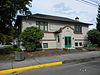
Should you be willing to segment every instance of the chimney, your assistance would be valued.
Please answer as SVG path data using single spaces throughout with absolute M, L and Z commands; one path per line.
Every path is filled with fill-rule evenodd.
M 76 17 L 75 20 L 78 21 L 79 21 L 79 17 Z

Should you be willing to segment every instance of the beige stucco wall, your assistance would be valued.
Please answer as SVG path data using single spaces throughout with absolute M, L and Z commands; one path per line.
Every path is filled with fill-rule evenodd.
M 52 49 L 56 48 L 56 41 L 42 41 L 42 48 L 45 49 Z M 43 43 L 48 43 L 48 48 L 43 48 Z
M 57 48 L 56 47 L 56 38 L 54 37 L 56 37 L 54 33 L 50 33 L 46 32 L 48 33 L 44 33 L 44 36 L 42 40 L 42 48 L 45 49 L 47 48 L 43 48 L 43 43 L 48 43 L 48 48 L 47 49 Z
M 83 47 L 86 41 L 85 41 L 87 38 L 87 33 L 89 30 L 88 31 L 88 26 L 82 26 L 82 34 L 74 34 L 75 43 L 76 42 L 78 42 L 78 46 L 75 47 Z M 82 44 L 82 46 L 79 45 L 80 41 Z
M 55 40 L 55 34 L 54 33 L 50 33 L 46 32 L 48 33 L 45 32 L 44 35 L 43 40 Z
M 83 39 L 85 39 L 83 38 L 87 36 L 88 28 L 87 26 L 82 26 L 82 34 L 74 34 L 74 38 L 76 39 L 80 39 L 78 38 Z
M 56 48 L 61 49 L 62 48 L 61 43 L 62 45 L 61 34 L 61 33 L 57 34 L 56 35 Z M 58 40 L 58 35 L 59 37 L 59 43 Z
M 65 27 L 67 25 L 72 26 L 70 27 L 74 27 L 70 24 L 59 22 L 50 21 L 49 24 L 48 28 L 49 30 L 47 31 L 54 32 L 60 29 L 61 28 Z
M 74 26 L 75 25 L 71 25 L 59 22 L 55 21 L 50 21 L 46 20 L 47 23 L 48 21 L 48 31 L 50 32 L 54 32 L 67 25 L 70 26 L 70 27 L 66 27 L 67 28 L 63 29 L 61 33 L 59 33 L 60 38 L 60 42 L 58 44 L 57 39 L 57 38 L 54 33 L 44 33 L 44 36 L 42 40 L 43 40 L 42 43 L 42 44 L 47 42 L 48 44 L 48 48 L 65 48 L 64 45 L 65 47 L 64 43 L 65 45 L 64 37 L 67 36 L 71 36 L 72 42 L 72 48 L 75 48 L 75 42 L 83 42 L 84 44 L 84 40 L 82 41 L 75 41 L 75 39 L 84 39 L 84 36 L 85 38 L 88 31 L 88 26 L 82 26 L 82 34 L 74 34 L 74 30 L 71 30 L 73 29 L 69 28 L 72 27 L 74 29 Z M 22 22 L 22 31 L 28 27 L 35 26 L 36 28 L 36 21 L 34 19 L 26 20 L 24 19 Z M 41 21 L 40 19 L 39 21 Z
M 33 20 L 23 20 L 22 23 L 22 31 L 26 29 L 28 27 L 35 26 L 36 28 L 36 22 Z
M 49 22 L 49 31 L 54 32 L 65 26 L 65 24 L 54 22 Z

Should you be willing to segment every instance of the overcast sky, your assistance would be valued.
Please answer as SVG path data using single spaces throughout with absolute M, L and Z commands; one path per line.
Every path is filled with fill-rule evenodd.
M 52 15 L 66 17 L 73 19 L 76 17 L 79 17 L 80 19 L 80 21 L 88 23 L 91 23 L 95 25 L 89 27 L 90 29 L 95 28 L 96 20 L 97 13 L 98 7 L 99 6 L 94 5 L 98 3 L 98 0 L 86 0 L 84 1 L 88 1 L 92 3 L 92 4 L 84 2 L 80 0 L 33 0 L 32 5 L 32 6 L 31 10 L 33 14 L 36 13 L 38 13 Z

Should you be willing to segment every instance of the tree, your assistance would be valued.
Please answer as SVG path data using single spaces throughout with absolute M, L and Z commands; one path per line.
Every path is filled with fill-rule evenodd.
M 98 14 L 96 20 L 97 18 L 97 26 L 96 27 L 99 32 L 100 32 L 100 6 L 99 4 L 98 10 Z
M 31 1 L 33 0 L 0 0 L 0 33 L 6 37 L 6 36 L 15 38 L 15 36 L 13 36 L 17 33 L 13 30 L 16 30 L 16 28 L 14 28 L 14 24 L 16 20 L 16 17 L 17 13 L 24 14 L 22 15 L 27 15 L 31 14 L 31 13 L 28 7 L 31 6 Z
M 0 33 L 0 44 L 2 44 L 4 40 L 4 38 L 3 34 Z
M 100 46 L 100 32 L 98 30 L 94 29 L 92 30 L 91 30 L 87 33 L 88 35 L 88 40 L 93 44 L 98 44 L 96 45 Z
M 36 27 L 28 27 L 21 33 L 20 37 L 24 47 L 29 50 L 30 49 L 36 49 L 40 44 L 40 42 L 44 35 L 42 31 Z

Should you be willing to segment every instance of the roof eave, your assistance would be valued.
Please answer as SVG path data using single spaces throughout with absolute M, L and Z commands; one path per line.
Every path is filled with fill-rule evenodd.
M 41 17 L 41 14 L 38 16 L 35 14 L 26 16 L 18 15 L 21 17 L 30 17 L 35 18 L 46 19 L 50 20 L 59 21 L 71 23 L 83 24 L 86 25 L 94 25 L 92 24 L 86 23 L 78 21 L 72 20 L 70 21 L 58 19 L 55 19 L 51 18 L 53 19 L 49 18 Z M 51 15 L 46 15 L 49 16 Z M 54 15 L 53 17 L 55 17 Z M 63 18 L 62 16 L 61 18 Z M 58 18 L 59 18 L 59 17 L 58 16 Z

